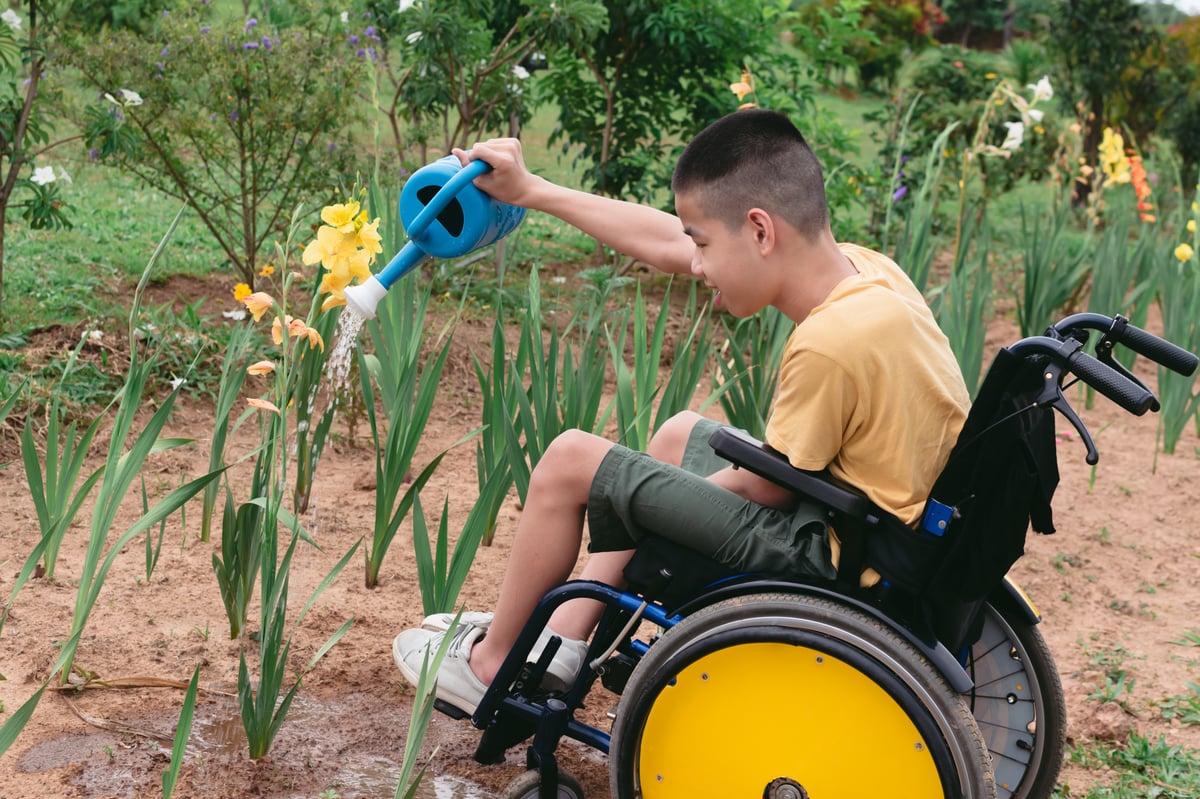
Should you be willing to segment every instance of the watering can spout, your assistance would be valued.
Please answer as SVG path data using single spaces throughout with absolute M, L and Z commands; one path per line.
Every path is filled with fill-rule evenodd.
M 474 178 L 491 169 L 488 163 L 476 160 L 463 167 L 455 156 L 449 156 L 424 167 L 413 174 L 403 188 L 399 203 L 400 217 L 410 240 L 379 273 L 360 285 L 345 289 L 347 307 L 364 318 L 374 318 L 378 304 L 397 279 L 431 257 L 446 258 L 459 257 L 496 241 L 515 229 L 525 217 L 525 209 L 496 201 L 473 185 Z
M 373 275 L 365 282 L 361 284 L 347 287 L 344 291 L 347 308 L 357 315 L 365 319 L 373 319 L 376 315 L 376 309 L 380 301 L 387 293 L 388 289 Z

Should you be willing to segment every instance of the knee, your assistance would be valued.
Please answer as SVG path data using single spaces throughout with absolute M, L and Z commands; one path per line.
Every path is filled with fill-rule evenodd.
M 647 453 L 658 460 L 679 465 L 681 462 L 693 429 L 702 416 L 692 411 L 683 411 L 671 417 L 654 433 L 647 447 Z
M 578 429 L 571 429 L 561 433 L 554 438 L 543 453 L 531 476 L 531 487 L 536 482 L 542 491 L 551 486 L 563 488 L 565 483 L 584 479 L 587 486 L 599 461 L 612 445 L 605 439 Z

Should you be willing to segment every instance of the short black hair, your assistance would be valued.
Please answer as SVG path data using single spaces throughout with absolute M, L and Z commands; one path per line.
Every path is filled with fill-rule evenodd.
M 830 226 L 820 163 L 796 126 L 782 113 L 764 109 L 745 109 L 729 114 L 706 127 L 688 144 L 677 163 L 671 187 L 675 193 L 698 192 L 699 202 L 705 213 L 734 229 L 741 226 L 749 209 L 758 207 L 782 218 L 808 238 L 815 239 Z

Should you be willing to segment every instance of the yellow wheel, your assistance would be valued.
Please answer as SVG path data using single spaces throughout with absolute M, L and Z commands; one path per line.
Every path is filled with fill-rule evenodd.
M 1054 790 L 1062 762 L 1066 735 L 1065 698 L 1054 660 L 1038 628 L 1022 614 L 989 604 L 984 610 L 984 622 L 981 637 L 971 648 L 967 669 L 975 684 L 969 699 L 973 713 L 992 756 L 998 795 L 1003 799 L 1049 799 Z
M 701 796 L 808 798 L 861 797 L 982 799 L 995 796 L 988 755 L 968 706 L 906 640 L 862 612 L 827 599 L 783 594 L 737 597 L 704 608 L 667 631 L 642 659 L 624 690 L 614 724 L 610 750 L 610 774 L 614 796 L 624 799 L 664 799 Z

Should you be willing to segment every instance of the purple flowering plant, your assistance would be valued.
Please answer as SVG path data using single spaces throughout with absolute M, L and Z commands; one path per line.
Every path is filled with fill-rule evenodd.
M 352 178 L 356 151 L 350 138 L 366 105 L 357 101 L 353 87 L 362 84 L 365 65 L 341 46 L 337 17 L 318 1 L 290 4 L 286 30 L 270 15 L 232 19 L 196 5 L 159 18 L 153 30 L 140 37 L 117 30 L 109 42 L 81 38 L 71 49 L 70 57 L 98 98 L 84 109 L 86 147 L 102 162 L 135 174 L 147 184 L 185 202 L 197 213 L 242 281 L 254 287 L 261 259 L 268 256 L 271 243 L 302 198 L 320 202 L 341 179 Z M 119 89 L 135 90 L 144 102 L 133 106 L 119 101 Z

